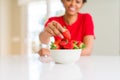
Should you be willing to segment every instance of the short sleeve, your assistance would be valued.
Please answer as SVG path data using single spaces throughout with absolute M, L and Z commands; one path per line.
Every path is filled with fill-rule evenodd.
M 48 23 L 52 21 L 52 18 L 50 18 L 46 21 L 44 26 L 46 27 Z
M 93 17 L 89 14 L 85 14 L 84 16 L 83 14 L 84 22 L 84 36 L 89 35 L 94 35 L 94 24 L 92 18 Z

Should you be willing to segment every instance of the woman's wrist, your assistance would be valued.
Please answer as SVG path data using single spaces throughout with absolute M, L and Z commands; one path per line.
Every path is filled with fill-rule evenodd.
M 41 43 L 40 46 L 40 48 L 44 48 L 49 49 L 49 45 L 47 44 Z

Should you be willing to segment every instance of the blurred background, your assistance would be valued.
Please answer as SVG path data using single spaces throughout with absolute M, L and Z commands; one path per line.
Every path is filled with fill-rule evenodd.
M 43 30 L 44 24 L 47 19 L 52 16 L 58 16 L 64 14 L 64 9 L 62 3 L 61 5 L 61 0 L 0 0 L 0 56 L 10 55 L 19 54 L 31 54 L 36 53 L 37 50 L 38 52 L 40 42 L 39 41 L 39 36 L 38 38 L 39 33 Z M 118 0 L 88 0 L 86 4 L 84 6 L 81 11 L 82 12 L 90 13 L 92 16 L 94 21 L 95 27 L 95 37 L 96 35 L 95 43 L 92 55 L 99 56 L 120 56 L 120 11 L 120 1 Z

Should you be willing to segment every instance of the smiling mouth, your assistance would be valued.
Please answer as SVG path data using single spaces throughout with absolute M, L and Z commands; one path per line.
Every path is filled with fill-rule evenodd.
M 69 10 L 71 11 L 75 11 L 76 9 L 72 7 L 70 7 Z

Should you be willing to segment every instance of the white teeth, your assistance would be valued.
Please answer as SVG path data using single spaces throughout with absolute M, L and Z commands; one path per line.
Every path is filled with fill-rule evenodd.
M 70 8 L 71 11 L 75 11 L 75 8 L 71 7 Z

